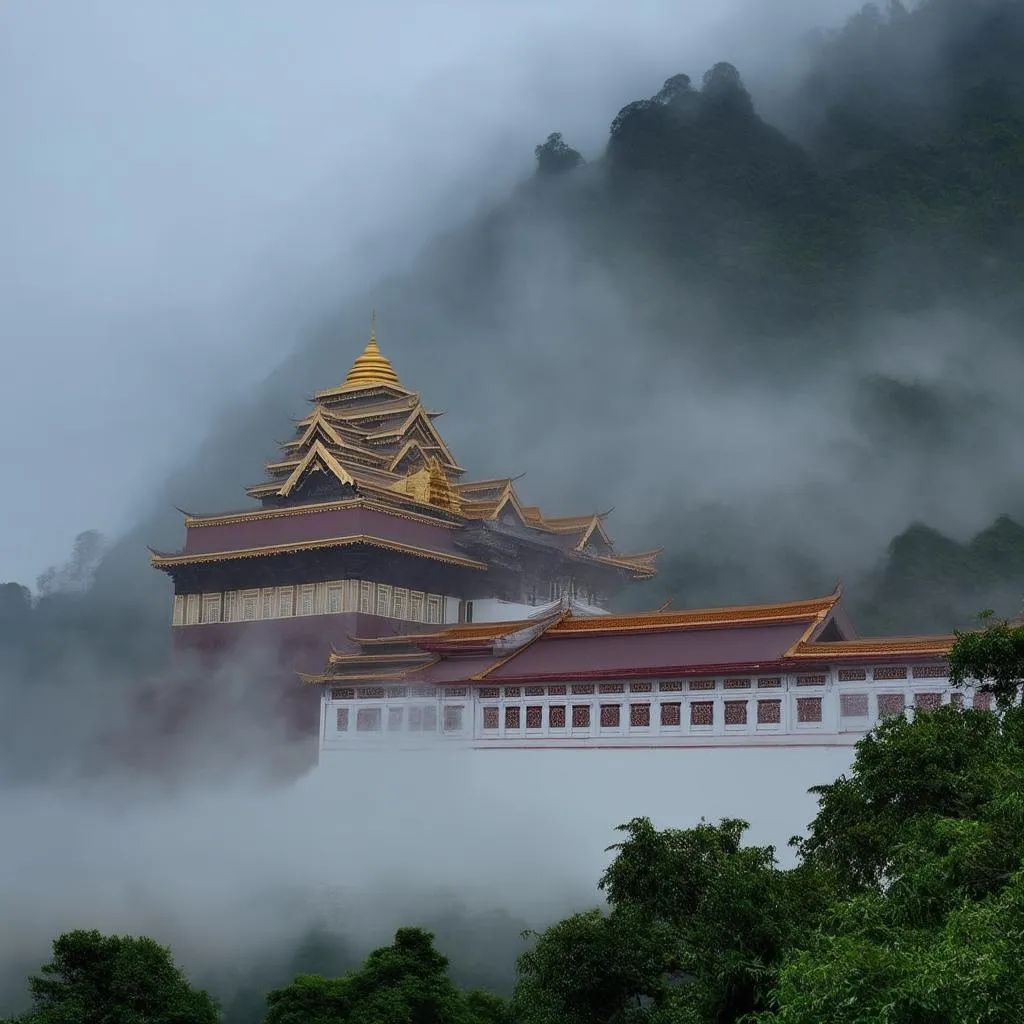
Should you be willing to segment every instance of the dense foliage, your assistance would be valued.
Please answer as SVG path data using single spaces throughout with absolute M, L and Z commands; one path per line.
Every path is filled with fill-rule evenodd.
M 951 1024 L 1024 1019 L 1024 795 L 1024 706 L 1001 700 L 1001 711 L 942 709 L 889 719 L 858 744 L 851 772 L 816 790 L 820 807 L 805 836 L 794 840 L 796 865 L 780 868 L 773 848 L 745 844 L 746 823 L 732 819 L 659 830 L 644 817 L 628 822 L 600 884 L 607 905 L 575 914 L 528 938 L 529 948 L 519 956 L 512 998 L 456 986 L 431 934 L 416 926 L 399 929 L 392 944 L 374 951 L 355 969 L 300 974 L 265 995 L 230 1006 L 225 1024 L 585 1024 L 871 1024 L 882 1021 Z M 211 998 L 188 983 L 165 949 L 151 941 L 76 931 L 55 941 L 53 962 L 29 984 L 34 1005 L 18 1024 L 64 1021 L 186 1024 L 219 1019 Z M 1020 671 L 1019 648 L 1006 649 L 1004 625 L 983 633 L 982 663 Z M 965 635 L 953 660 L 970 679 L 978 646 Z

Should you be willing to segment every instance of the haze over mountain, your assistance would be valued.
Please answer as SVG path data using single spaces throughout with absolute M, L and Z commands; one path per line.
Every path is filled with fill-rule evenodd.
M 665 546 L 661 577 L 630 598 L 639 607 L 782 599 L 827 591 L 843 577 L 861 631 L 945 631 L 987 606 L 1016 613 L 1024 571 L 1024 474 L 1019 465 L 1023 368 L 1024 6 L 1015 0 L 930 1 L 865 9 L 835 34 L 847 5 L 716 9 L 659 4 L 532 7 L 487 28 L 473 4 L 457 7 L 442 24 L 404 10 L 402 26 L 341 21 L 319 35 L 220 4 L 214 32 L 203 4 L 161 22 L 127 4 L 97 21 L 76 10 L 59 41 L 25 12 L 0 15 L 24 34 L 0 33 L 7 68 L 38 59 L 52 69 L 88 50 L 111 77 L 55 78 L 71 125 L 18 113 L 17 137 L 74 143 L 62 168 L 45 145 L 17 149 L 13 165 L 64 232 L 57 247 L 27 212 L 5 253 L 5 333 L 26 350 L 45 337 L 73 339 L 46 351 L 47 375 L 4 374 L 4 402 L 19 448 L 11 475 L 38 504 L 8 513 L 9 573 L 23 584 L 79 531 L 98 524 L 113 535 L 106 545 L 88 533 L 35 597 L 15 584 L 0 591 L 0 778 L 77 796 L 102 776 L 115 811 L 154 799 L 147 778 L 111 777 L 106 740 L 141 684 L 156 681 L 167 699 L 197 681 L 167 671 L 170 594 L 144 548 L 181 545 L 181 513 L 236 507 L 311 392 L 341 378 L 366 339 L 370 310 L 377 308 L 380 342 L 406 384 L 447 413 L 438 425 L 472 476 L 518 475 L 523 496 L 555 513 L 615 509 L 608 526 L 623 548 Z M 244 879 L 259 889 L 310 863 L 307 849 L 276 858 L 262 810 L 228 819 L 229 799 L 168 823 L 155 812 L 140 832 L 88 843 L 88 821 L 33 795 L 17 800 L 20 866 L 34 881 L 18 913 L 48 880 L 39 844 L 96 869 L 118 845 L 151 857 L 183 901 L 194 860 L 177 856 L 191 826 L 228 844 L 203 898 L 256 847 L 269 867 Z M 251 777 L 280 734 L 246 701 L 245 666 L 201 684 L 212 697 L 188 742 L 152 756 L 173 794 Z M 154 211 L 149 246 L 181 246 L 190 275 L 173 281 L 128 228 L 138 210 Z M 71 169 L 102 198 L 85 213 L 56 184 Z M 133 97 L 126 135 L 101 116 L 114 97 Z M 208 140 L 201 160 L 164 167 L 166 153 L 187 153 L 191 130 Z M 334 61 L 347 64 L 346 93 L 317 88 Z M 459 921 L 467 957 L 488 923 Z M 65 259 L 48 280 L 30 275 L 59 249 Z M 375 832 L 359 848 L 369 866 L 385 840 Z M 100 261 L 90 240 L 107 232 L 114 242 Z

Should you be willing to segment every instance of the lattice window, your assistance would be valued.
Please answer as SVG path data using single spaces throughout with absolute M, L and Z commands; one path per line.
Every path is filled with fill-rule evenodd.
M 444 732 L 460 732 L 463 728 L 463 716 L 464 710 L 463 706 L 445 706 L 444 711 Z
M 553 685 L 548 687 L 548 694 L 554 696 L 565 696 L 567 693 L 567 687 L 564 685 Z
M 315 614 L 315 605 L 316 587 L 312 584 L 308 584 L 299 586 L 298 614 L 301 616 L 309 616 Z
M 572 710 L 572 728 L 577 729 L 584 729 L 590 727 L 590 714 L 591 710 L 589 705 L 573 705 Z
M 331 700 L 353 700 L 355 697 L 355 690 L 351 687 L 336 687 L 331 689 Z
M 649 682 L 632 682 L 629 687 L 629 691 L 632 693 L 637 693 L 648 694 L 653 692 L 653 684 Z
M 378 583 L 376 587 L 375 610 L 376 615 L 382 617 L 390 617 L 392 609 L 392 586 Z
M 400 731 L 403 725 L 404 709 L 401 707 L 392 707 L 388 709 L 388 731 Z
M 724 721 L 726 726 L 741 726 L 747 724 L 747 701 L 731 701 L 725 701 L 724 716 Z
M 407 727 L 408 731 L 421 731 L 423 727 L 423 708 L 420 706 L 412 706 L 408 708 Z
M 349 722 L 349 708 L 339 708 L 336 712 L 336 731 L 343 732 L 348 730 Z
M 443 620 L 443 599 L 437 595 L 427 595 L 427 623 L 441 623 Z
M 914 696 L 914 704 L 916 709 L 921 710 L 934 710 L 940 708 L 942 701 L 942 694 L 939 692 L 926 692 L 924 693 L 916 693 Z
M 457 686 L 455 687 L 450 687 L 445 691 L 448 696 L 453 697 L 464 697 L 468 696 L 468 688 L 463 686 Z
M 277 617 L 292 617 L 294 614 L 294 606 L 295 594 L 294 587 L 290 586 L 277 587 Z
M 486 730 L 496 730 L 499 726 L 499 707 L 485 707 L 483 710 L 483 728 Z
M 327 606 L 327 582 L 315 583 L 315 614 L 325 614 Z
M 888 717 L 903 714 L 905 707 L 905 696 L 902 692 L 895 694 L 880 694 L 878 697 L 878 712 L 880 717 Z
M 271 587 L 262 589 L 261 598 L 261 612 L 260 614 L 262 619 L 272 619 L 276 617 L 276 589 Z
M 243 621 L 255 621 L 259 616 L 261 596 L 259 590 L 248 590 L 241 593 L 241 617 Z
M 599 685 L 598 690 L 599 694 L 621 694 L 625 692 L 625 686 L 621 683 L 604 683 Z
M 973 697 L 972 707 L 976 710 L 984 710 L 988 711 L 992 709 L 993 703 L 993 695 L 989 693 L 976 692 Z
M 536 705 L 531 705 L 526 707 L 526 729 L 538 729 L 542 728 L 542 718 L 543 710 L 542 706 Z
M 874 681 L 885 681 L 902 680 L 907 678 L 907 671 L 906 667 L 896 666 L 875 667 L 873 674 Z
M 409 620 L 417 622 L 425 622 L 425 593 L 417 591 L 410 591 L 409 600 Z
M 714 719 L 714 703 L 709 701 L 699 701 L 690 703 L 690 722 L 691 726 L 700 727 L 708 727 L 713 725 Z
M 392 612 L 394 618 L 398 619 L 407 620 L 409 613 L 409 592 L 407 588 L 400 588 L 396 587 L 393 592 Z
M 806 675 L 798 676 L 796 682 L 798 686 L 823 686 L 826 682 L 826 676 L 823 674 L 816 674 L 814 675 Z
M 344 595 L 343 602 L 343 611 L 350 612 L 358 611 L 359 603 L 360 580 L 346 579 L 343 584 Z
M 221 621 L 223 596 L 219 593 L 203 595 L 202 604 L 202 623 L 215 623 Z
M 781 688 L 782 681 L 780 677 L 760 677 L 757 681 L 757 686 L 759 689 L 772 688 Z
M 505 706 L 505 730 L 516 730 L 520 728 L 521 722 L 521 707 L 512 705 L 514 706 Z
M 410 688 L 410 695 L 413 697 L 432 697 L 436 696 L 436 687 L 429 685 L 415 685 Z
M 564 705 L 549 706 L 548 713 L 548 720 L 549 728 L 556 729 L 561 729 L 565 728 L 566 722 L 566 709 Z
M 822 720 L 822 697 L 805 697 L 797 699 L 797 722 L 803 724 L 820 723 Z
M 709 691 L 715 689 L 715 680 L 708 680 L 691 680 L 688 685 L 688 689 L 691 691 Z
M 521 687 L 505 687 L 502 695 L 506 698 L 521 698 Z
M 862 681 L 866 680 L 867 676 L 866 670 L 861 668 L 843 668 L 838 670 L 838 680 L 841 682 Z
M 545 691 L 543 686 L 525 686 L 525 697 L 533 697 L 544 696 Z
M 666 681 L 660 683 L 658 688 L 660 693 L 682 693 L 683 685 L 681 681 Z
M 744 678 L 730 678 L 724 680 L 724 689 L 728 690 L 745 689 L 749 689 L 751 685 L 751 680 Z
M 185 624 L 185 595 L 179 594 L 174 597 L 172 617 L 172 625 L 177 627 Z
M 757 721 L 758 725 L 776 725 L 781 724 L 781 700 L 759 700 L 757 704 Z
M 403 686 L 389 686 L 387 689 L 387 697 L 390 699 L 403 698 L 407 696 L 407 687 Z
M 365 699 L 381 700 L 385 698 L 386 694 L 386 689 L 382 686 L 367 686 L 358 691 L 358 697 Z
M 381 708 L 359 708 L 357 712 L 356 727 L 357 731 L 366 732 L 380 731 L 381 727 Z
M 329 583 L 327 587 L 326 608 L 326 613 L 331 614 L 337 614 L 342 612 L 344 607 L 344 586 L 343 582 Z
M 913 666 L 913 678 L 918 679 L 923 679 L 948 678 L 948 666 Z
M 646 728 L 650 726 L 651 718 L 651 705 L 647 703 L 635 703 L 630 705 L 630 728 Z
M 662 726 L 667 727 L 679 727 L 681 724 L 681 702 L 667 702 L 660 705 L 660 721 Z
M 621 706 L 618 704 L 604 704 L 600 706 L 600 728 L 619 728 L 621 717 Z
M 422 725 L 423 732 L 436 732 L 438 724 L 437 705 L 430 705 L 423 708 Z
M 359 600 L 359 604 L 358 609 L 360 613 L 369 614 L 373 611 L 374 591 L 374 585 L 371 581 L 360 581 Z
M 225 592 L 224 621 L 231 622 L 235 622 L 240 621 L 240 597 L 237 591 Z
M 500 693 L 500 689 L 497 687 L 480 687 L 478 690 L 478 696 L 482 699 L 495 699 L 499 697 Z
M 849 694 L 840 694 L 840 713 L 842 718 L 860 718 L 867 717 L 869 713 L 869 699 L 867 693 L 851 693 Z
M 574 695 L 589 695 L 594 693 L 594 686 L 591 684 L 573 684 L 571 687 L 571 693 Z
M 200 595 L 196 594 L 188 594 L 186 602 L 186 625 L 198 624 L 200 619 Z

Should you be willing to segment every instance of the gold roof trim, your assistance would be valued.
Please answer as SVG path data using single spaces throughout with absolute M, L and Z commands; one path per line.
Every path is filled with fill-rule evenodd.
M 338 510 L 348 508 L 363 508 L 373 511 L 377 511 L 400 518 L 454 529 L 458 528 L 458 524 L 436 518 L 411 510 L 396 510 L 393 505 L 374 501 L 363 496 L 313 504 L 219 514 L 208 516 L 185 515 L 185 525 L 189 528 L 200 528 L 208 526 L 214 526 Z
M 787 653 L 787 657 L 798 659 L 829 660 L 846 656 L 861 658 L 875 656 L 888 658 L 905 656 L 909 658 L 927 656 L 943 659 L 947 657 L 955 641 L 955 636 L 927 636 L 923 637 L 882 638 L 860 638 L 842 641 L 819 641 L 801 640 Z
M 328 450 L 321 441 L 317 440 L 312 446 L 277 492 L 280 496 L 285 497 L 291 493 L 307 471 L 313 471 L 321 469 L 332 474 L 340 483 L 355 486 L 355 480 Z
M 151 562 L 155 568 L 169 568 L 181 565 L 199 564 L 331 548 L 357 545 L 361 544 L 401 553 L 412 554 L 432 560 L 483 570 L 488 570 L 487 564 L 464 556 L 440 552 L 365 534 L 356 534 L 322 539 L 217 552 L 172 554 L 151 552 Z

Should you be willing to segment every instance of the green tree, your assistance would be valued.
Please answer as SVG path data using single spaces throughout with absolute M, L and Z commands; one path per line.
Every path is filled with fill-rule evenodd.
M 105 936 L 97 931 L 76 930 L 59 936 L 53 943 L 53 958 L 29 984 L 34 1007 L 23 1019 L 24 1024 L 213 1024 L 219 1020 L 219 1008 L 207 992 L 193 987 L 173 959 L 170 950 L 147 937 Z
M 948 659 L 951 684 L 961 686 L 977 680 L 980 684 L 980 690 L 994 695 L 997 706 L 1003 711 L 1021 702 L 1024 682 L 1024 626 L 1002 621 L 982 630 L 956 632 L 956 638 Z M 982 613 L 983 622 L 991 613 Z
M 544 176 L 558 175 L 573 169 L 583 163 L 583 159 L 580 153 L 564 142 L 561 132 L 550 133 L 544 143 L 535 146 L 535 156 L 537 163 L 537 174 Z
M 448 959 L 434 947 L 432 935 L 420 928 L 403 928 L 396 931 L 394 943 L 371 952 L 361 968 L 338 978 L 330 979 L 315 975 L 300 975 L 290 984 L 268 994 L 266 1024 L 460 1024 L 501 1024 L 502 1000 L 482 993 L 462 994 L 447 975 Z

